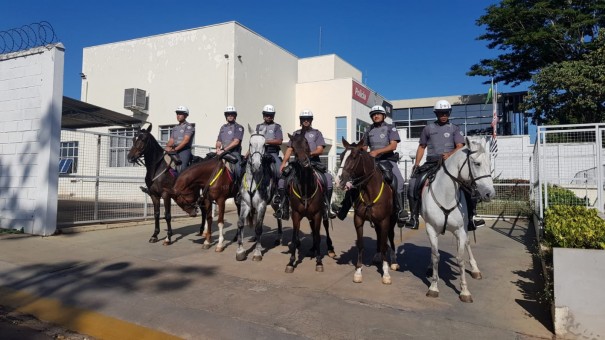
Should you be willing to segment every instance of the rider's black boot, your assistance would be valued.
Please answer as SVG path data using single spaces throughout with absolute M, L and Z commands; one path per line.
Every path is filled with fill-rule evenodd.
M 277 194 L 274 198 L 274 204 L 278 206 L 278 209 L 274 212 L 273 216 L 276 218 L 284 220 L 288 220 L 289 218 L 289 203 L 285 195 L 285 188 L 278 188 Z
M 141 186 L 140 187 L 141 191 L 149 195 L 150 193 L 147 187 Z
M 410 218 L 406 224 L 410 229 L 418 229 L 419 227 L 419 219 L 418 202 L 416 199 L 410 198 L 409 199 L 411 215 Z
M 345 196 L 341 202 L 340 205 L 335 202 L 332 205 L 332 209 L 336 211 L 337 211 L 336 215 L 340 220 L 344 220 L 352 206 L 352 201 L 353 203 L 352 197 L 354 197 L 353 193 L 354 189 L 350 189 L 345 192 Z
M 325 199 L 325 203 L 326 207 L 325 206 L 327 216 L 328 218 L 333 219 L 337 216 L 332 209 L 331 204 L 331 200 L 333 192 L 333 189 L 328 189 L 326 195 Z
M 397 213 L 397 223 L 398 227 L 403 228 L 408 220 L 409 219 L 408 214 L 409 213 L 405 210 L 404 201 L 404 193 L 398 194 L 400 193 L 395 193 L 395 206 Z

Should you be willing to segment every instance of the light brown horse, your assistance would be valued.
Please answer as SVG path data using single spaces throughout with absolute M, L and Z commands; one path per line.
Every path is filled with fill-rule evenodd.
M 200 231 L 205 239 L 203 245 L 204 249 L 209 249 L 212 244 L 211 239 L 212 211 L 212 202 L 215 201 L 218 207 L 217 220 L 218 218 L 219 238 L 215 250 L 220 253 L 225 248 L 223 230 L 224 225 L 225 201 L 229 198 L 235 197 L 237 190 L 234 184 L 233 176 L 228 170 L 224 163 L 219 157 L 216 156 L 192 165 L 185 169 L 179 176 L 174 184 L 172 195 L 175 201 L 190 217 L 196 217 L 198 206 L 202 212 L 202 224 Z M 207 226 L 204 228 L 205 222 L 207 222 Z
M 291 208 L 291 217 L 293 225 L 292 241 L 289 245 L 290 254 L 291 254 L 289 262 L 286 268 L 286 273 L 293 273 L 296 259 L 296 250 L 299 249 L 301 243 L 299 238 L 300 224 L 302 218 L 306 217 L 309 221 L 312 233 L 313 245 L 309 252 L 311 256 L 316 258 L 316 271 L 323 272 L 322 258 L 320 248 L 320 223 L 322 223 L 324 204 L 324 189 L 320 184 L 318 176 L 313 168 L 309 157 L 310 153 L 310 149 L 308 143 L 303 134 L 292 135 L 288 134 L 293 152 L 296 161 L 290 164 L 293 168 L 294 173 L 292 183 L 289 184 L 288 195 Z M 328 253 L 331 257 L 335 256 L 334 250 L 331 239 L 329 235 L 328 223 L 328 219 L 323 219 L 323 222 L 326 233 L 326 239 L 328 247 Z
M 171 238 L 173 234 L 171 226 L 171 196 L 172 188 L 175 182 L 175 174 L 170 169 L 173 162 L 171 158 L 166 162 L 166 153 L 156 140 L 151 134 L 152 124 L 149 124 L 148 129 L 141 129 L 133 139 L 133 144 L 127 156 L 128 161 L 132 163 L 140 163 L 144 164 L 147 170 L 145 180 L 147 188 L 146 191 L 150 195 L 154 209 L 154 215 L 155 227 L 154 232 L 148 242 L 153 243 L 158 242 L 158 235 L 160 231 L 159 221 L 160 217 L 160 199 L 164 201 L 165 219 L 167 226 L 167 236 L 162 244 L 167 245 L 172 243 Z
M 390 255 L 391 269 L 398 270 L 399 266 L 396 261 L 394 239 L 394 230 L 396 219 L 393 213 L 393 196 L 391 187 L 385 181 L 381 172 L 378 168 L 374 159 L 365 149 L 364 142 L 350 144 L 343 138 L 342 143 L 345 149 L 341 155 L 341 164 L 336 179 L 336 185 L 343 189 L 347 186 L 350 191 L 353 187 L 360 193 L 355 203 L 354 223 L 357 234 L 358 259 L 353 281 L 357 283 L 362 283 L 362 261 L 364 249 L 363 238 L 363 226 L 365 221 L 369 221 L 376 231 L 377 243 L 377 249 L 381 255 L 383 275 L 381 281 L 385 284 L 391 284 L 391 278 L 389 272 L 389 264 L 386 252 Z M 390 243 L 390 250 L 387 241 Z

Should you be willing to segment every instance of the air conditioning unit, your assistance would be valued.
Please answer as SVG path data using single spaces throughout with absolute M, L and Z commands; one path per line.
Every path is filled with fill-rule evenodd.
M 146 95 L 146 91 L 141 89 L 134 88 L 125 89 L 124 96 L 124 108 L 134 110 L 142 111 L 146 109 L 146 104 L 147 100 Z

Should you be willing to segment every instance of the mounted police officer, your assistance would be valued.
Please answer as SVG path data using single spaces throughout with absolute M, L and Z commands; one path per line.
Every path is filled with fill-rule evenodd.
M 170 137 L 165 147 L 165 151 L 170 153 L 175 152 L 182 163 L 179 165 L 178 172 L 180 173 L 187 167 L 189 166 L 192 160 L 192 153 L 191 151 L 193 139 L 195 132 L 194 126 L 186 120 L 189 114 L 188 108 L 184 106 L 178 106 L 176 110 L 177 119 L 179 123 L 177 126 L 173 127 Z
M 397 164 L 398 160 L 398 154 L 394 152 L 398 144 L 401 140 L 395 126 L 385 122 L 386 114 L 384 107 L 377 105 L 372 107 L 369 114 L 373 122 L 367 129 L 363 137 L 363 140 L 367 148 L 371 150 L 368 154 L 376 159 L 378 166 L 381 170 L 386 181 L 391 186 L 394 197 L 395 209 L 397 216 L 397 222 L 400 227 L 403 227 L 408 218 L 408 214 L 404 207 L 404 181 Z M 337 215 L 343 221 L 352 205 L 354 197 L 354 192 L 347 192 Z
M 418 220 L 420 205 L 419 189 L 417 186 L 422 175 L 437 167 L 455 152 L 464 146 L 464 136 L 459 127 L 449 121 L 452 109 L 451 104 L 446 100 L 438 100 L 434 106 L 434 113 L 436 114 L 437 120 L 426 125 L 421 134 L 408 190 L 408 197 L 412 213 L 412 216 L 408 224 L 413 229 L 417 229 L 419 224 Z M 478 220 L 474 222 L 473 218 L 477 202 L 470 194 L 464 191 L 469 211 L 469 216 L 468 231 L 476 230 L 476 225 L 484 224 L 484 220 Z M 427 149 L 427 155 L 425 163 L 420 167 L 418 167 L 425 153 Z
M 303 134 L 309 145 L 310 151 L 310 158 L 313 168 L 319 172 L 322 176 L 323 184 L 326 188 L 324 200 L 325 208 L 325 212 L 329 218 L 333 218 L 337 216 L 332 212 L 330 203 L 333 190 L 332 176 L 326 169 L 321 162 L 319 157 L 322 153 L 326 144 L 322 134 L 319 130 L 312 128 L 313 112 L 309 110 L 303 110 L 299 115 L 301 129 L 295 131 L 293 135 Z M 284 169 L 288 166 L 290 155 L 291 157 L 293 151 L 290 140 L 280 167 L 280 172 L 282 175 L 278 183 L 278 192 L 274 199 L 274 204 L 279 205 L 279 209 L 274 213 L 274 217 L 286 220 L 289 218 L 289 206 L 287 198 L 285 194 L 285 181 L 289 171 Z
M 224 113 L 227 123 L 221 126 L 216 143 L 216 153 L 226 159 L 230 156 L 236 160 L 232 163 L 234 176 L 235 187 L 239 187 L 240 179 L 242 175 L 242 165 L 241 144 L 244 134 L 244 129 L 240 124 L 236 123 L 237 112 L 234 106 L 227 106 Z
M 280 166 L 283 160 L 279 157 L 280 147 L 283 141 L 283 134 L 281 125 L 274 122 L 275 110 L 273 106 L 269 104 L 264 106 L 262 113 L 264 122 L 256 126 L 256 133 L 264 134 L 265 138 L 265 154 L 273 158 L 274 160 L 272 167 L 274 171 L 274 181 L 278 181 L 281 175 Z

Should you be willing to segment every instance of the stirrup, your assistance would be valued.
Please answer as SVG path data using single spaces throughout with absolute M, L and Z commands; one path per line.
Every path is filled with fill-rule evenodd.
M 408 221 L 406 224 L 410 229 L 415 229 L 413 230 L 419 229 L 419 218 L 415 216 L 412 216 Z

